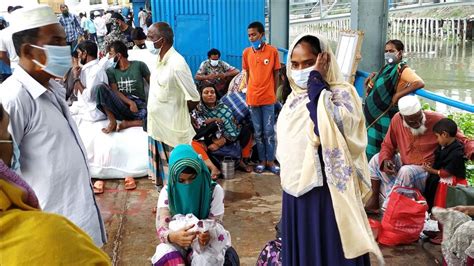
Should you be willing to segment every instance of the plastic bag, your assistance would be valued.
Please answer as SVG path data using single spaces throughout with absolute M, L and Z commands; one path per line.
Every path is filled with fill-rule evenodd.
M 387 208 L 381 223 L 382 227 L 379 233 L 378 238 L 379 243 L 390 246 L 405 244 L 409 244 L 418 240 L 420 234 L 423 228 L 425 219 L 425 213 L 428 208 L 425 198 L 421 194 L 419 190 L 413 188 L 401 187 L 394 187 L 392 192 L 390 195 Z
M 211 241 L 205 246 L 200 245 L 197 238 L 195 238 L 191 245 L 193 252 L 191 258 L 191 266 L 219 266 L 224 264 L 226 251 L 231 245 L 231 237 L 229 232 L 220 224 L 214 220 L 210 219 L 200 220 L 192 214 L 183 215 L 179 214 L 174 216 L 172 221 L 168 224 L 171 231 L 177 231 L 189 225 L 196 225 L 188 231 L 195 232 L 209 232 Z

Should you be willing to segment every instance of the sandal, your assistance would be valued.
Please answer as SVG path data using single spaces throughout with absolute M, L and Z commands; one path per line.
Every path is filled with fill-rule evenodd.
M 249 173 L 251 173 L 253 169 L 252 168 L 252 167 L 245 163 L 246 162 L 241 161 L 238 166 L 237 169 L 244 172 Z
M 100 180 L 98 180 L 94 182 L 93 187 L 94 194 L 102 194 L 104 191 L 104 181 Z
M 129 176 L 127 177 L 125 177 L 125 189 L 128 190 L 132 190 L 136 188 L 137 187 L 135 181 L 133 177 Z
M 254 171 L 257 173 L 263 173 L 265 170 L 265 166 L 260 164 L 258 165 L 254 168 Z
M 276 175 L 279 175 L 280 173 L 280 167 L 274 164 L 275 165 L 273 165 L 267 169 L 269 170 L 269 171 Z

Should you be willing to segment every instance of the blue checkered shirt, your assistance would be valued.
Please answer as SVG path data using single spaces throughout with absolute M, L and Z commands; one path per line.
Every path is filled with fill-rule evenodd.
M 75 16 L 71 14 L 70 14 L 66 17 L 63 15 L 61 15 L 59 21 L 60 23 L 64 28 L 66 35 L 66 42 L 70 43 L 71 42 L 75 42 L 73 41 L 77 40 L 78 36 L 84 34 L 79 22 Z

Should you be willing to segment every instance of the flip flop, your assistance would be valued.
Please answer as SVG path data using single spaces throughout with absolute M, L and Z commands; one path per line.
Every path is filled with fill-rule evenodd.
M 133 177 L 129 176 L 127 177 L 125 177 L 125 189 L 128 190 L 132 190 L 136 188 L 137 187 L 135 181 Z
M 269 170 L 269 171 L 276 175 L 279 175 L 280 173 L 280 167 L 274 164 L 275 165 L 273 165 L 267 169 Z
M 259 173 L 263 173 L 265 169 L 265 166 L 260 164 L 258 165 L 254 168 L 254 172 Z
M 98 180 L 94 182 L 93 187 L 94 194 L 102 194 L 104 191 L 104 181 L 100 180 Z

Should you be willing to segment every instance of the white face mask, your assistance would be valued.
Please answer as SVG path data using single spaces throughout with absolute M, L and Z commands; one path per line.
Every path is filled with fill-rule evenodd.
M 307 89 L 307 87 L 309 76 L 311 71 L 314 70 L 314 66 L 313 66 L 300 70 L 291 70 L 291 76 L 296 85 L 303 89 Z
M 219 61 L 220 60 L 212 60 L 211 58 L 210 62 L 211 66 L 216 67 L 218 65 Z
M 62 78 L 72 66 L 72 58 L 70 48 L 70 46 L 66 46 L 44 45 L 43 47 L 34 45 L 30 45 L 33 47 L 44 50 L 47 58 L 45 66 L 35 59 L 31 60 L 36 64 L 43 68 L 43 71 L 52 75 L 56 77 Z
M 155 48 L 154 44 L 162 39 L 161 37 L 159 40 L 155 41 L 154 42 L 149 40 L 145 40 L 145 45 L 150 53 L 155 54 L 153 55 L 157 55 L 160 54 L 161 48 L 162 47 L 158 48 Z

